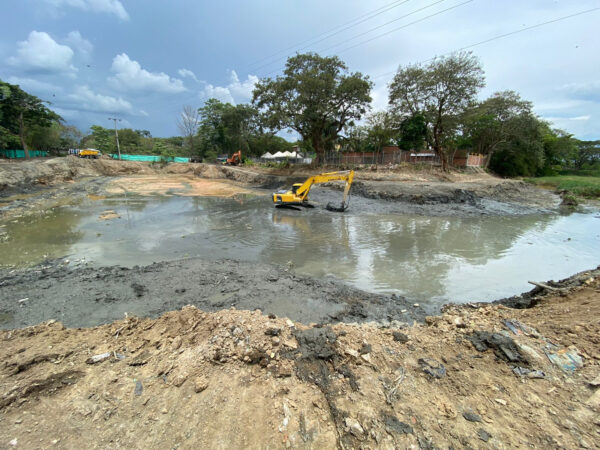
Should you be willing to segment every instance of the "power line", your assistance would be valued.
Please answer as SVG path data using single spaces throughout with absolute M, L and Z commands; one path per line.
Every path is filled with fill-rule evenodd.
M 419 8 L 390 21 L 372 28 L 349 39 L 352 40 L 393 23 L 419 12 L 434 6 L 447 0 L 438 0 L 424 7 Z M 255 70 L 268 66 L 274 63 L 282 60 L 287 57 L 280 57 L 275 60 L 268 63 L 262 65 L 254 69 Z M 343 44 L 349 41 L 347 40 L 343 42 L 340 42 L 321 51 L 326 51 L 332 48 Z M 299 51 L 307 48 L 308 47 L 303 47 L 297 51 Z M 317 43 L 329 38 L 326 38 L 316 42 Z
M 399 31 L 417 23 L 419 23 L 430 18 L 472 2 L 475 0 L 468 0 L 450 7 L 444 9 L 409 23 L 373 37 L 367 40 L 363 41 L 351 46 L 344 49 L 338 51 L 339 54 L 352 49 L 395 32 Z M 327 49 L 322 51 L 329 50 Z
M 434 6 L 447 0 L 438 0 L 433 3 L 421 8 L 415 10 L 386 23 L 366 31 L 360 34 L 356 35 L 348 40 L 354 40 L 371 32 L 384 27 L 390 24 L 414 14 Z M 344 44 L 349 41 L 341 42 L 321 50 L 319 52 L 324 52 L 336 47 Z M 446 11 L 445 9 L 439 13 Z M 412 24 L 404 25 L 406 26 L 411 25 Z M 452 9 L 451 7 L 447 9 Z M 433 15 L 440 14 L 437 13 Z M 468 1 L 474 1 L 470 0 Z
M 460 48 L 440 55 L 444 56 L 475 47 L 486 43 L 520 33 L 564 20 L 585 14 L 600 10 L 600 7 L 596 7 L 576 13 L 564 16 L 544 22 L 517 30 L 495 36 Z M 398 72 L 395 70 L 373 77 L 373 79 L 377 79 Z M 433 60 L 440 56 L 435 56 L 426 60 L 422 61 L 416 64 L 422 64 Z
M 316 39 L 318 39 L 332 32 L 332 34 L 322 39 L 326 39 L 343 31 L 373 18 L 396 7 L 408 2 L 409 0 L 397 0 L 393 2 L 368 12 L 352 20 L 320 34 L 312 38 L 303 41 L 279 51 L 269 56 L 264 57 L 246 66 L 246 68 L 250 68 L 254 65 L 277 56 L 282 53 L 285 53 L 298 47 L 306 44 Z M 344 30 L 336 31 L 341 28 Z M 258 70 L 255 68 L 251 70 Z
M 379 38 L 400 30 L 408 27 L 414 24 L 424 21 L 432 17 L 436 16 L 453 9 L 457 8 L 466 4 L 475 1 L 473 0 L 468 0 L 463 2 L 444 9 L 409 23 L 383 33 L 344 49 L 337 53 L 341 53 L 359 46 L 372 41 Z M 425 7 L 419 9 L 407 14 L 400 18 L 403 18 L 414 13 L 414 12 L 418 12 L 426 8 L 428 8 L 446 0 L 437 0 L 437 1 Z M 281 69 L 277 69 L 266 74 L 265 76 L 268 76 L 279 71 Z M 366 32 L 362 34 L 365 34 L 388 24 L 384 24 Z M 336 44 L 335 46 L 322 50 L 320 52 L 324 51 L 342 44 Z

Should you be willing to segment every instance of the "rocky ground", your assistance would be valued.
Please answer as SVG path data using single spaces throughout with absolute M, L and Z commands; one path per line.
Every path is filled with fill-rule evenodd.
M 53 321 L 0 334 L 0 444 L 9 448 L 511 448 L 597 448 L 600 437 L 600 275 L 597 269 L 529 294 L 537 298 L 532 308 L 514 309 L 500 304 L 449 306 L 441 316 L 428 317 L 424 323 L 400 328 L 343 324 L 306 326 L 279 316 L 233 309 L 205 313 L 191 305 L 153 319 L 126 318 L 94 328 L 74 329 Z

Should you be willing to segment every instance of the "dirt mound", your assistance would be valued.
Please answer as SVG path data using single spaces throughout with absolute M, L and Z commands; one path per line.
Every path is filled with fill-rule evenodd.
M 111 324 L 89 329 L 66 329 L 56 321 L 2 333 L 0 381 L 0 443 L 16 442 L 19 447 L 105 448 L 110 447 L 158 448 L 441 448 L 594 447 L 600 425 L 600 340 L 600 284 L 596 280 L 561 297 L 547 297 L 532 309 L 516 310 L 499 305 L 454 307 L 422 324 L 400 330 L 364 325 L 337 324 L 326 327 L 310 327 L 258 312 L 230 310 L 207 314 L 189 306 L 154 319 L 125 318 Z M 485 337 L 486 347 L 473 344 L 473 336 Z M 520 358 L 500 357 L 508 352 Z

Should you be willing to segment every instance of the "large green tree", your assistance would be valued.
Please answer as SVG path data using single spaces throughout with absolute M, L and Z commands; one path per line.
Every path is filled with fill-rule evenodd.
M 463 133 L 473 150 L 478 153 L 488 155 L 486 165 L 488 166 L 496 149 L 508 142 L 521 132 L 526 132 L 531 121 L 523 119 L 527 116 L 532 116 L 532 103 L 524 100 L 515 91 L 504 91 L 495 93 L 487 99 L 476 104 L 465 113 L 462 121 L 463 125 Z
M 0 134 L 3 134 L 2 140 L 6 142 L 12 141 L 6 135 L 11 134 L 18 137 L 20 145 L 25 152 L 25 157 L 29 159 L 28 135 L 35 129 L 46 128 L 50 128 L 53 123 L 59 122 L 63 119 L 57 114 L 48 108 L 41 99 L 22 90 L 18 85 L 14 85 L 0 81 Z
M 370 93 L 372 85 L 367 76 L 357 72 L 349 72 L 347 66 L 337 57 L 323 57 L 314 53 L 307 53 L 288 58 L 283 74 L 274 79 L 266 78 L 258 81 L 253 94 L 253 103 L 265 114 L 267 126 L 275 130 L 290 128 L 299 133 L 302 139 L 310 143 L 317 156 L 317 162 L 322 160 L 325 151 L 333 147 L 343 129 L 353 121 L 361 118 L 368 109 L 371 101 Z
M 571 159 L 571 165 L 576 169 L 580 170 L 587 166 L 591 167 L 594 166 L 600 166 L 600 139 L 595 141 L 576 141 L 576 150 Z
M 417 115 L 423 115 L 427 125 L 427 141 L 430 146 L 440 158 L 443 170 L 448 170 L 448 157 L 445 147 L 454 139 L 460 118 L 464 113 L 475 101 L 478 91 L 485 85 L 483 71 L 479 60 L 469 52 L 460 52 L 450 56 L 437 58 L 425 65 L 420 64 L 412 65 L 399 69 L 390 85 L 390 92 L 389 101 L 392 111 L 400 122 L 403 119 Z

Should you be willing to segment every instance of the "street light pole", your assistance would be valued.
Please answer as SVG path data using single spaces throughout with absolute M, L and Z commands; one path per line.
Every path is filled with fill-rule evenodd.
M 118 155 L 118 159 L 121 160 L 121 156 L 119 143 L 117 127 L 117 121 L 121 122 L 121 119 L 117 118 L 108 118 L 108 120 L 112 120 L 114 121 L 115 131 L 116 140 Z

